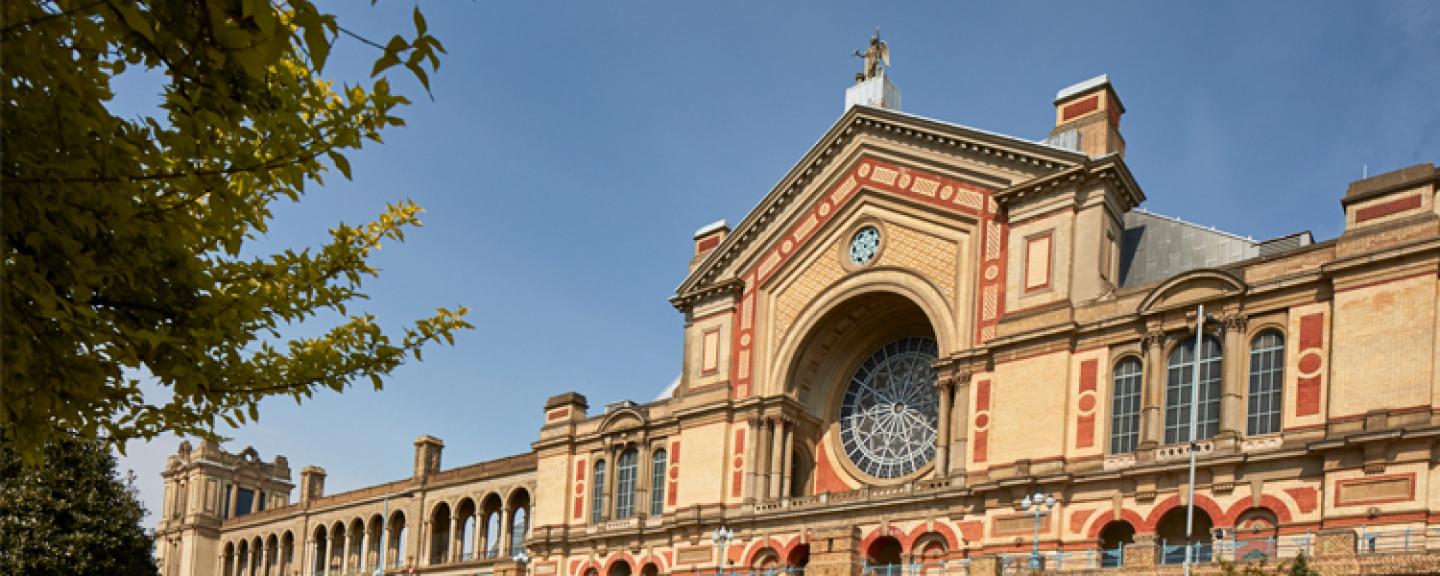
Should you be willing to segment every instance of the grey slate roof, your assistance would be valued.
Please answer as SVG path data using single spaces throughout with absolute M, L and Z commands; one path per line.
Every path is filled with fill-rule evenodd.
M 1139 209 L 1125 213 L 1123 238 L 1121 244 L 1120 287 L 1124 288 L 1160 281 L 1189 270 L 1219 267 L 1260 255 L 1262 242 Z

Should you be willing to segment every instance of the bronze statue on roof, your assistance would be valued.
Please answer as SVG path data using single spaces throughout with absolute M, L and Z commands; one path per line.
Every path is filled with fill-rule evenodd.
M 879 76 L 890 63 L 887 43 L 880 39 L 878 27 L 869 42 L 869 46 L 864 52 L 857 50 L 852 54 L 865 60 L 863 71 L 856 74 L 857 83 Z

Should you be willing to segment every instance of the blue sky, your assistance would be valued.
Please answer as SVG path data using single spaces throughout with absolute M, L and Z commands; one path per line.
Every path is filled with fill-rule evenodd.
M 410 197 L 426 208 L 425 227 L 377 254 L 381 277 L 367 284 L 367 309 L 395 328 L 440 306 L 468 305 L 477 328 L 396 372 L 382 393 L 360 385 L 343 394 L 322 393 L 301 407 L 282 398 L 263 403 L 260 422 L 226 433 L 231 451 L 252 445 L 267 459 L 284 453 L 295 471 L 312 464 L 326 468 L 330 493 L 409 476 L 413 439 L 427 433 L 446 441 L 445 468 L 526 451 L 538 433 L 545 398 L 572 389 L 587 395 L 593 408 L 619 399 L 649 400 L 679 372 L 682 318 L 666 301 L 685 274 L 694 229 L 722 217 L 736 223 L 842 114 L 843 94 L 860 64 L 849 52 L 862 48 L 877 25 L 892 49 L 891 77 L 904 93 L 904 111 L 1028 139 L 1043 139 L 1053 123 L 1052 97 L 1062 86 L 1108 72 L 1128 110 L 1123 122 L 1130 167 L 1149 198 L 1144 208 L 1261 239 L 1308 229 L 1320 239 L 1335 237 L 1344 223 L 1338 199 L 1367 164 L 1372 175 L 1440 157 L 1440 2 L 1120 2 L 902 3 L 882 8 L 875 2 L 454 2 L 423 3 L 431 29 L 450 51 L 432 81 L 433 101 L 411 79 L 397 82 L 416 103 L 402 113 L 409 124 L 351 158 L 355 181 L 333 178 L 298 204 L 283 206 L 256 250 L 319 245 L 335 222 L 366 222 L 391 202 Z M 343 26 L 378 41 L 410 26 L 411 1 L 329 2 Z M 158 511 L 163 463 L 179 439 L 132 444 L 121 465 L 135 470 L 146 504 Z M 340 79 L 364 79 L 376 50 L 341 37 L 326 73 Z M 127 80 L 115 105 L 139 111 L 154 101 L 153 87 Z

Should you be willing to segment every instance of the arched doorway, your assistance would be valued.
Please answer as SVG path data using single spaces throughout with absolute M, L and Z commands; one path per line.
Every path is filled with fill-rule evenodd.
M 948 556 L 947 542 L 942 535 L 933 532 L 922 536 L 917 540 L 912 552 L 912 561 L 918 566 L 920 575 L 937 575 L 945 573 L 945 562 Z
M 1256 508 L 1248 510 L 1240 515 L 1236 523 L 1233 534 L 1234 540 L 1234 561 L 1255 561 L 1275 558 L 1278 529 L 1278 521 L 1274 513 L 1267 509 Z
M 1184 562 L 1186 554 L 1186 527 L 1187 507 L 1178 506 L 1165 513 L 1157 524 L 1156 533 L 1161 542 L 1162 564 L 1180 564 Z M 1212 557 L 1212 533 L 1213 524 L 1211 518 L 1203 509 L 1196 507 L 1194 511 L 1193 538 L 1195 549 L 1193 560 L 1199 562 L 1209 562 Z
M 628 562 L 622 559 L 614 562 L 607 572 L 606 576 L 631 576 L 633 570 Z
M 657 565 L 652 562 L 647 562 L 641 569 L 640 576 L 659 576 L 659 570 Z
M 1128 521 L 1113 521 L 1105 525 L 1100 533 L 1101 565 L 1105 568 L 1120 567 L 1123 562 L 1123 550 L 1125 546 L 1133 543 L 1136 530 Z
M 890 536 L 885 536 L 877 539 L 868 546 L 865 552 L 866 556 L 867 575 L 874 576 L 899 576 L 904 573 L 902 560 L 903 548 L 897 538 Z

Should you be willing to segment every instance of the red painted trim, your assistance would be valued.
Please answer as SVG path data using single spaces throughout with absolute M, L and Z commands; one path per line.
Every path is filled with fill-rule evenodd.
M 1380 504 L 1415 501 L 1417 478 L 1415 472 L 1408 473 L 1372 476 L 1340 480 L 1335 481 L 1334 496 L 1332 502 L 1335 507 L 1369 506 Z M 1347 503 L 1341 503 L 1341 497 L 1342 487 L 1350 485 L 1376 483 L 1387 480 L 1401 478 L 1409 480 L 1409 494 L 1404 497 L 1366 500 Z
M 1099 101 L 1099 94 L 1093 94 L 1087 98 L 1066 106 L 1062 110 L 1062 122 L 1069 121 L 1077 117 L 1098 109 Z
M 1422 207 L 1422 196 L 1417 194 L 1369 206 L 1356 211 L 1356 224 L 1371 220 Z
M 1069 524 L 1071 533 L 1076 534 L 1081 534 L 1086 522 L 1090 516 L 1097 511 L 1093 509 L 1084 509 L 1082 510 L 1076 510 L 1071 512 Z
M 551 411 L 547 417 L 547 421 L 554 421 L 563 419 L 569 416 L 570 412 L 570 408 L 562 408 Z
M 990 410 L 990 380 L 986 380 L 982 380 L 977 383 L 976 396 L 976 413 Z
M 1146 524 L 1145 519 L 1132 510 L 1122 508 L 1118 513 L 1118 519 L 1115 513 L 1109 514 L 1110 518 L 1106 520 L 1106 516 L 1103 512 L 1093 520 L 1087 534 L 1090 539 L 1097 540 L 1104 527 L 1112 522 L 1124 521 L 1130 524 L 1137 534 L 1154 532 L 1154 527 Z
M 1299 512 L 1307 514 L 1313 511 L 1318 504 L 1319 495 L 1317 490 L 1313 487 L 1301 487 L 1299 488 L 1288 488 L 1284 490 L 1296 503 Z
M 846 492 L 852 489 L 843 480 L 835 470 L 823 446 L 816 446 L 816 464 L 815 493 L 837 492 Z
M 1324 336 L 1323 332 L 1324 320 L 1324 313 L 1313 313 L 1302 317 L 1300 321 L 1300 338 L 1299 344 L 1301 352 L 1314 348 L 1321 348 L 1324 343 Z
M 697 241 L 696 246 L 696 253 L 698 254 L 703 253 L 717 246 L 720 242 L 721 238 L 719 234 L 711 234 Z

